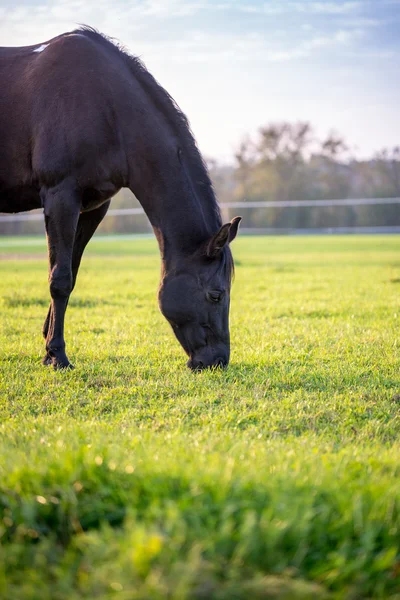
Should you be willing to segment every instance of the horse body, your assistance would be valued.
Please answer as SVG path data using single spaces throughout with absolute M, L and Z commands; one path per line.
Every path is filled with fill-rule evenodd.
M 1 140 L 0 157 L 0 209 L 4 212 L 18 212 L 42 205 L 40 194 L 43 187 L 49 188 L 72 176 L 83 197 L 83 203 L 88 210 L 99 199 L 105 201 L 128 182 L 128 165 L 121 142 L 121 134 L 130 118 L 119 106 L 118 118 L 114 117 L 115 106 L 112 85 L 117 96 L 126 95 L 134 82 L 124 81 L 122 63 L 117 74 L 112 73 L 113 61 L 101 45 L 82 34 L 67 34 L 45 43 L 41 52 L 35 52 L 35 47 L 29 47 L 14 53 L 0 54 L 0 75 L 2 83 L 0 121 Z M 20 197 L 19 190 L 25 189 L 26 207 Z M 95 91 L 103 101 L 97 101 L 93 96 Z
M 140 201 L 156 233 L 162 256 L 162 283 L 160 287 L 160 307 L 188 355 L 193 368 L 227 363 L 229 356 L 229 331 L 228 324 L 230 273 L 232 261 L 228 244 L 235 237 L 239 220 L 223 226 L 209 177 L 185 118 L 171 98 L 136 58 L 130 56 L 94 30 L 83 28 L 35 46 L 0 49 L 0 212 L 17 212 L 43 207 L 49 248 L 51 304 L 43 330 L 46 341 L 45 363 L 57 368 L 69 366 L 65 351 L 63 327 L 68 298 L 74 286 L 83 250 L 107 211 L 112 196 L 122 187 L 129 187 Z M 221 299 L 215 302 L 206 297 L 210 286 L 221 290 Z M 177 315 L 176 284 L 177 280 L 181 305 Z

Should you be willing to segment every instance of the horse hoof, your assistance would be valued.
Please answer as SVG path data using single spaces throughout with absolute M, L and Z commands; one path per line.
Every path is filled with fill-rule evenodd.
M 64 351 L 48 351 L 47 353 L 54 370 L 74 369 L 73 365 L 69 361 Z
M 50 366 L 52 363 L 52 358 L 48 355 L 50 354 L 46 354 L 44 358 L 42 360 L 42 364 L 46 366 Z

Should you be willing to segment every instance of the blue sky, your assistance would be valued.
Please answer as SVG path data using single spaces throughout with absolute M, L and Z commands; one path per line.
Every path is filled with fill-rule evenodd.
M 385 146 L 400 145 L 400 0 L 296 0 L 130 0 L 62 0 L 55 2 L 48 0 L 2 0 L 0 8 L 0 45 L 25 45 L 43 41 L 75 27 L 77 23 L 86 23 L 118 39 L 134 54 L 140 55 L 149 69 L 174 97 L 188 116 L 200 147 L 205 155 L 229 162 L 243 134 L 254 134 L 259 126 L 275 120 L 310 120 L 321 136 L 332 130 L 343 134 L 356 156 L 367 156 Z

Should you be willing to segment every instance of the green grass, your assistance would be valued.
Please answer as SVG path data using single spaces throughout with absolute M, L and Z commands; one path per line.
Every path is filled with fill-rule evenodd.
M 93 240 L 86 253 L 67 316 L 66 333 L 68 355 L 77 368 L 71 372 L 55 372 L 39 364 L 44 351 L 40 330 L 49 303 L 44 243 L 25 245 L 0 239 L 0 597 L 5 600 L 146 599 L 331 599 L 400 598 L 400 302 L 400 237 L 358 237 L 242 238 L 234 242 L 236 269 L 231 312 L 232 357 L 228 371 L 193 374 L 185 368 L 185 356 L 159 312 L 156 299 L 159 271 L 158 251 L 153 239 Z

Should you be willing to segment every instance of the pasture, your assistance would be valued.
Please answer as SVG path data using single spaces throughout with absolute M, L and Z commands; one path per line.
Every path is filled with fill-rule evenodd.
M 395 236 L 329 237 L 240 237 L 231 245 L 237 265 L 231 305 L 231 363 L 228 370 L 193 374 L 185 367 L 186 357 L 158 309 L 156 297 L 160 260 L 154 239 L 94 240 L 89 244 L 66 316 L 67 352 L 76 369 L 58 373 L 39 364 L 45 350 L 41 330 L 49 299 L 44 241 L 0 239 L 0 512 L 0 597 L 4 599 L 197 599 L 400 598 L 400 238 Z

